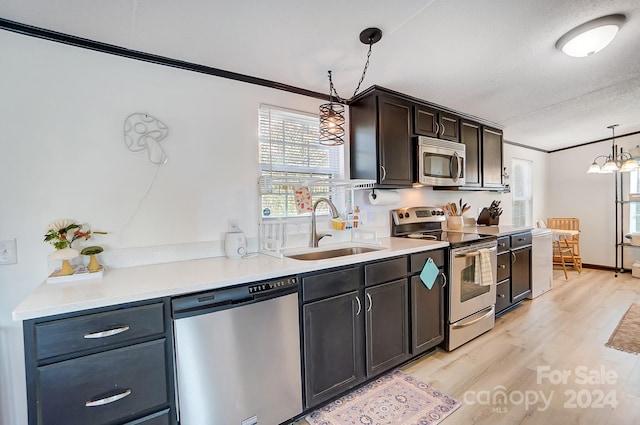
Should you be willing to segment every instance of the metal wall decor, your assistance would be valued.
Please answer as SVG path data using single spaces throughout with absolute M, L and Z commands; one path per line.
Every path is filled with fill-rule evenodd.
M 382 31 L 377 28 L 367 28 L 361 32 L 359 38 L 362 43 L 369 45 L 366 62 L 360 79 L 354 92 L 352 97 L 348 99 L 341 98 L 334 87 L 332 79 L 332 71 L 328 71 L 330 87 L 329 96 L 329 103 L 323 104 L 319 106 L 320 115 L 319 142 L 324 145 L 340 145 L 344 144 L 344 136 L 345 132 L 344 127 L 345 120 L 344 111 L 345 111 L 344 104 L 349 102 L 357 93 L 365 77 L 370 62 L 370 58 L 372 50 L 372 45 L 378 42 L 382 37 Z
M 159 143 L 168 136 L 168 128 L 163 122 L 156 118 L 145 113 L 133 113 L 126 118 L 124 124 L 124 139 L 126 147 L 133 152 L 147 151 L 148 158 L 151 163 L 156 165 L 160 165 L 164 164 L 168 161 L 168 157 Z

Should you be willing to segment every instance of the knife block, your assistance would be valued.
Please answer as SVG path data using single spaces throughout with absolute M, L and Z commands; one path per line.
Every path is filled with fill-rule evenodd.
M 477 222 L 478 225 L 498 225 L 499 223 L 499 216 L 492 218 L 489 213 L 489 211 L 486 207 L 481 210 L 481 211 L 478 217 Z

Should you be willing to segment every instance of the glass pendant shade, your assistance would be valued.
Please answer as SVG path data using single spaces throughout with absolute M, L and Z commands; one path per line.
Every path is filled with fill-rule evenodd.
M 622 172 L 628 172 L 640 168 L 640 166 L 636 160 L 632 159 L 629 159 L 624 162 L 620 168 L 621 173 Z
M 588 173 L 600 173 L 601 170 L 599 165 L 594 161 L 589 168 L 587 172 Z
M 568 55 L 574 57 L 587 57 L 602 50 L 613 41 L 620 27 L 626 20 L 625 15 L 618 14 L 601 17 L 585 23 L 573 29 L 561 37 L 556 44 L 556 48 Z
M 601 171 L 601 173 L 609 173 L 613 172 L 618 171 L 618 166 L 614 160 L 610 158 L 609 158 L 606 163 L 602 166 Z
M 345 131 L 344 127 L 345 121 L 344 111 L 345 111 L 344 105 L 332 102 L 320 105 L 319 109 L 320 113 L 319 140 L 320 144 L 332 146 L 344 144 L 344 139 Z

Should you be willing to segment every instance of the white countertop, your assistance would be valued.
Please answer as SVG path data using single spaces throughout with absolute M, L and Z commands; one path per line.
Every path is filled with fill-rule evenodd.
M 466 233 L 475 233 L 485 235 L 494 235 L 499 237 L 517 233 L 529 231 L 533 229 L 533 227 L 527 226 L 496 225 L 495 225 L 489 226 L 467 226 L 463 227 L 460 231 Z
M 449 246 L 447 242 L 433 241 L 402 238 L 382 238 L 380 247 L 384 249 L 367 253 L 314 261 L 297 260 L 286 258 L 281 259 L 261 254 L 251 258 L 233 260 L 222 257 L 106 270 L 102 278 L 58 283 L 43 283 L 14 309 L 12 316 L 14 320 L 19 321 L 101 307 L 162 297 L 179 295 L 224 287 L 247 282 L 257 281 L 380 259 L 393 256 L 440 248 Z M 355 245 L 350 243 L 322 245 L 319 250 Z M 313 249 L 298 249 L 294 251 L 308 251 Z

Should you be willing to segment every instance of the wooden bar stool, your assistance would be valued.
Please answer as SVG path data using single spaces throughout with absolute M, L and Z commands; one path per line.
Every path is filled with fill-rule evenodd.
M 547 227 L 553 232 L 554 242 L 553 264 L 562 266 L 565 278 L 568 279 L 566 265 L 570 264 L 580 273 L 582 270 L 582 261 L 579 246 L 579 219 L 575 218 L 549 218 L 547 221 Z

